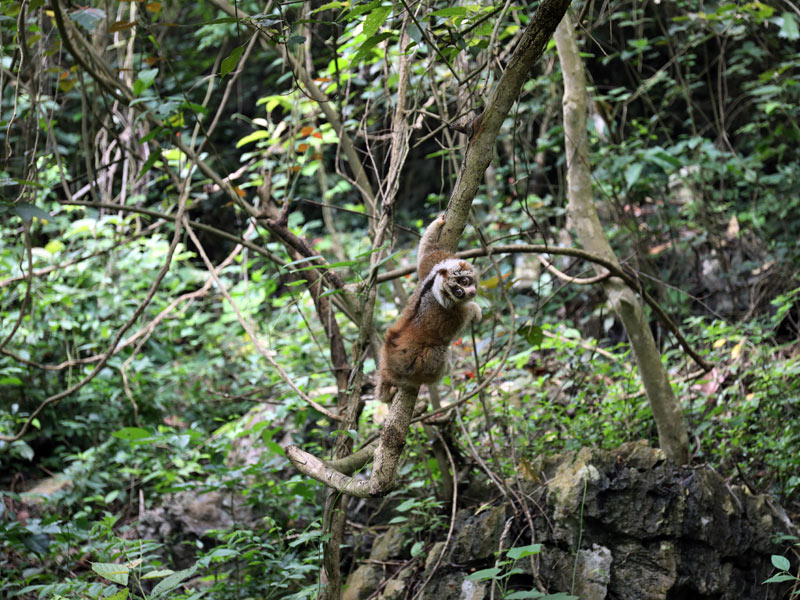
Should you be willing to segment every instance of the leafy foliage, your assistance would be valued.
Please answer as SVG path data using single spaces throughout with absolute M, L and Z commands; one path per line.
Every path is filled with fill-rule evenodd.
M 401 58 L 409 55 L 408 122 L 413 135 L 394 210 L 396 224 L 417 231 L 444 202 L 457 172 L 459 141 L 451 127 L 470 111 L 477 113 L 530 15 L 516 6 L 430 2 L 409 18 L 402 2 L 269 4 L 247 0 L 233 17 L 209 3 L 126 2 L 64 7 L 70 35 L 66 40 L 49 4 L 4 1 L 0 18 L 2 160 L 0 177 L 0 433 L 11 436 L 31 420 L 26 436 L 0 446 L 0 586 L 19 597 L 315 597 L 323 533 L 320 487 L 288 469 L 281 447 L 292 440 L 325 457 L 340 434 L 363 442 L 376 432 L 381 408 L 368 404 L 356 431 L 342 432 L 301 400 L 286 379 L 327 407 L 337 403 L 336 370 L 310 287 L 316 256 L 351 289 L 370 279 L 370 208 L 344 142 L 351 138 L 372 186 L 386 180 Z M 693 458 L 771 494 L 797 513 L 800 484 L 798 313 L 800 122 L 798 16 L 758 2 L 713 5 L 686 1 L 585 7 L 583 51 L 593 96 L 590 133 L 595 196 L 612 244 L 649 291 L 682 323 L 689 338 L 716 366 L 699 376 L 673 341 L 652 321 L 693 435 Z M 493 257 L 482 262 L 484 323 L 455 344 L 445 400 L 469 393 L 498 368 L 498 378 L 462 410 L 463 422 L 442 428 L 460 465 L 477 472 L 475 453 L 503 480 L 535 480 L 530 457 L 588 445 L 610 448 L 634 439 L 656 440 L 650 410 L 618 321 L 608 313 L 598 287 L 569 285 L 536 264 L 534 277 L 523 278 L 523 258 Z M 561 77 L 552 50 L 531 78 L 503 130 L 486 186 L 472 206 L 479 232 L 468 230 L 468 245 L 505 238 L 570 245 L 563 190 L 565 163 L 559 114 Z M 424 434 L 415 430 L 392 502 L 392 517 L 407 531 L 410 558 L 422 562 L 427 544 L 446 529 L 450 506 L 430 493 L 443 479 Z M 170 504 L 181 494 L 237 498 L 231 521 L 193 536 L 147 540 L 134 528 L 145 512 Z M 247 211 L 290 205 L 285 225 L 314 255 L 299 257 Z M 502 583 L 507 598 L 562 597 L 506 586 L 526 549 L 512 547 L 495 566 L 472 577 Z M 326 290 L 348 351 L 370 372 L 375 361 L 357 347 L 357 328 L 341 311 L 342 290 Z M 185 233 L 173 241 L 177 207 L 184 204 L 193 228 L 241 315 L 208 274 L 199 248 Z M 397 315 L 404 281 L 379 286 L 377 329 Z M 415 239 L 400 227 L 382 272 L 411 261 Z M 241 327 L 240 314 L 286 374 L 279 374 Z M 24 493 L 52 473 L 57 489 L 33 498 Z M 559 269 L 582 276 L 574 262 L 550 257 Z M 786 561 L 777 559 L 778 578 L 794 577 Z M 158 272 L 167 265 L 163 279 L 148 297 Z M 260 518 L 238 519 L 235 506 Z M 329 99 L 322 104 L 309 82 Z

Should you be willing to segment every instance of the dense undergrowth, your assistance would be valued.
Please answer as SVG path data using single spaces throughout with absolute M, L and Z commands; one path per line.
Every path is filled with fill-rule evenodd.
M 772 496 L 796 519 L 800 514 L 800 196 L 800 96 L 797 16 L 757 2 L 734 4 L 628 2 L 608 10 L 584 6 L 586 68 L 592 85 L 591 158 L 598 211 L 616 252 L 714 368 L 703 374 L 654 317 L 649 318 L 687 421 L 694 463 L 708 463 L 726 478 Z M 121 338 L 121 346 L 87 384 L 40 411 L 21 440 L 0 444 L 0 595 L 24 598 L 307 598 L 318 589 L 323 541 L 321 486 L 291 470 L 281 448 L 289 441 L 327 457 L 337 435 L 353 435 L 359 445 L 376 432 L 383 408 L 369 401 L 357 431 L 342 432 L 302 401 L 256 349 L 201 261 L 198 248 L 184 235 L 151 302 Z M 96 147 L 115 148 L 119 137 L 101 135 L 127 120 L 109 110 L 101 89 L 62 56 L 44 3 L 8 2 L 2 8 L 2 127 L 10 152 L 0 166 L 0 432 L 16 433 L 44 400 L 82 382 L 141 303 L 170 250 L 173 223 L 146 214 L 66 204 L 65 190 L 106 175 L 112 151 L 84 170 Z M 564 283 L 529 256 L 481 258 L 483 323 L 457 341 L 442 392 L 445 401 L 473 388 L 500 367 L 494 382 L 444 429 L 459 470 L 479 472 L 474 453 L 504 481 L 526 476 L 533 457 L 588 446 L 613 448 L 626 441 L 659 439 L 623 330 L 606 305 L 600 287 Z M 162 134 L 166 128 L 193 137 L 208 71 L 231 76 L 244 47 L 238 20 L 220 17 L 210 4 L 163 6 L 152 2 L 138 15 L 144 32 L 160 18 L 194 25 L 135 40 L 132 84 L 138 98 L 165 120 L 163 129 L 140 136 L 142 145 L 160 138 L 164 154 L 132 157 L 127 181 L 110 176 L 85 196 L 109 201 L 129 192 L 126 207 L 173 212 L 186 180 L 189 218 L 246 239 L 266 252 L 237 248 L 232 240 L 202 232 L 200 240 L 220 270 L 220 278 L 275 360 L 299 388 L 327 407 L 337 403 L 327 339 L 302 278 L 306 261 L 295 261 L 264 228 L 254 227 Z M 239 177 L 236 190 L 252 202 L 268 182 L 276 201 L 292 200 L 287 226 L 327 258 L 347 284 L 366 279 L 371 245 L 364 205 L 342 164 L 336 132 L 281 64 L 282 50 L 255 44 L 258 69 L 243 69 L 237 108 L 228 108 L 208 155 Z M 550 50 L 504 127 L 490 173 L 473 206 L 473 222 L 460 247 L 473 248 L 488 240 L 573 244 L 566 219 L 559 63 Z M 341 104 L 379 181 L 386 122 L 396 88 L 397 35 L 391 6 L 372 2 L 342 13 L 258 15 L 264 28 L 278 28 L 288 47 L 313 49 L 319 84 Z M 502 7 L 439 4 L 427 20 L 440 54 L 412 28 L 420 53 L 410 80 L 416 98 L 447 87 L 455 56 L 472 62 L 490 49 L 489 34 L 503 47 L 528 21 L 518 6 L 493 22 Z M 446 133 L 432 140 L 447 107 L 425 104 L 403 173 L 392 264 L 413 264 L 416 232 L 447 202 L 458 140 Z M 443 478 L 423 429 L 413 428 L 397 486 L 381 519 L 407 527 L 409 555 L 423 561 L 430 540 L 448 527 L 449 508 L 435 496 Z M 198 536 L 142 540 L 134 527 L 148 511 L 208 492 L 236 506 L 225 523 Z M 397 290 L 387 282 L 381 286 L 375 322 L 381 331 L 398 314 Z M 345 554 L 359 550 L 359 537 L 380 519 L 362 508 Z M 47 67 L 31 75 L 18 45 L 24 33 Z M 104 12 L 97 5 L 72 14 L 79 27 L 94 27 Z M 588 265 L 550 256 L 559 269 L 585 278 Z M 359 333 L 347 318 L 336 314 L 349 352 Z M 239 8 L 257 14 L 260 4 L 240 1 Z M 38 101 L 31 101 L 33 79 L 40 83 Z M 414 278 L 399 283 L 409 293 Z

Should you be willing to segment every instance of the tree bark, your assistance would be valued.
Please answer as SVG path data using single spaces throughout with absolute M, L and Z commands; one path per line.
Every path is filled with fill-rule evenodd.
M 571 18 L 567 13 L 556 30 L 555 38 L 564 80 L 563 115 L 567 159 L 568 215 L 580 243 L 586 250 L 618 265 L 619 261 L 605 236 L 593 201 L 586 126 L 587 100 L 586 83 Z M 621 320 L 631 344 L 657 427 L 661 448 L 670 459 L 679 464 L 688 462 L 689 448 L 687 431 L 681 407 L 674 394 L 641 305 L 633 290 L 617 277 L 611 277 L 603 283 L 610 304 Z M 602 268 L 595 266 L 597 273 L 603 272 Z

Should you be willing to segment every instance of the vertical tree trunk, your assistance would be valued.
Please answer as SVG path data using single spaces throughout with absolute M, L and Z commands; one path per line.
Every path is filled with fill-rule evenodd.
M 568 12 L 555 31 L 555 39 L 562 69 L 564 85 L 563 115 L 568 171 L 568 216 L 577 234 L 579 243 L 587 250 L 618 264 L 617 258 L 604 234 L 593 202 L 586 127 L 587 95 L 585 79 L 571 18 Z M 619 279 L 611 278 L 604 285 L 610 304 L 621 320 L 630 341 L 658 430 L 660 446 L 669 458 L 679 464 L 687 463 L 689 455 L 688 436 L 680 405 L 673 392 L 650 329 L 635 293 Z

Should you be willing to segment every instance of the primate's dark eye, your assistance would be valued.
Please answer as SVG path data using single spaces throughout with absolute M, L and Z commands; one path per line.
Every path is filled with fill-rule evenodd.
M 460 298 L 461 297 L 464 295 L 464 291 L 460 288 L 456 288 L 453 290 L 455 295 Z
M 471 278 L 466 276 L 463 276 L 458 279 L 458 283 L 463 286 L 469 286 L 471 282 Z

